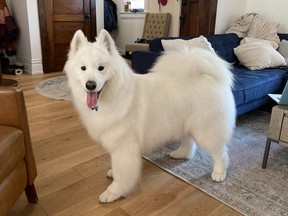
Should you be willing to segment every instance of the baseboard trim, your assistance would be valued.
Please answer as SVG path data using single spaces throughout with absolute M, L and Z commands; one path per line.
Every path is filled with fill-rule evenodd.
M 43 69 L 42 60 L 40 59 L 29 59 L 17 56 L 17 61 L 18 61 L 24 65 L 24 71 L 29 74 L 34 75 L 42 74 L 44 73 Z

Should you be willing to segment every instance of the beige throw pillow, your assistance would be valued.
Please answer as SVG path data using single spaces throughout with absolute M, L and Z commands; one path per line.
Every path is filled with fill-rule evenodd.
M 278 52 L 275 49 L 272 44 L 268 41 L 259 39 L 256 39 L 251 42 L 251 41 L 247 43 L 247 40 L 241 43 L 241 45 L 235 48 L 234 47 L 234 52 L 240 62 L 241 63 L 246 67 L 251 70 L 259 70 L 259 69 L 275 67 L 282 66 L 286 65 L 284 57 Z

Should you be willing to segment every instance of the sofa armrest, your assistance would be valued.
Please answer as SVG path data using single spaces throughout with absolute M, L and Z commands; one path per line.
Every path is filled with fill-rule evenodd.
M 152 67 L 156 60 L 161 54 L 162 53 L 158 53 L 147 51 L 136 51 L 132 53 L 132 66 L 133 70 L 137 73 L 144 74 L 148 72 Z
M 1 103 L 0 108 L 0 125 L 4 125 L 13 127 L 21 129 L 23 131 L 25 144 L 25 162 L 27 167 L 28 179 L 28 185 L 32 184 L 37 174 L 35 161 L 33 153 L 32 148 L 30 133 L 28 121 L 26 108 L 22 89 L 18 87 L 6 87 L 0 86 L 0 99 Z

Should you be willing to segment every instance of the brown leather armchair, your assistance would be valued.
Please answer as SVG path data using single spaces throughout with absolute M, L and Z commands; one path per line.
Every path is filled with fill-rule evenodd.
M 36 203 L 38 200 L 37 194 L 34 185 L 34 181 L 37 174 L 34 156 L 33 155 L 27 115 L 22 89 L 18 87 L 0 87 L 0 216 L 5 215 L 14 204 L 21 194 L 25 191 L 27 198 L 30 203 Z

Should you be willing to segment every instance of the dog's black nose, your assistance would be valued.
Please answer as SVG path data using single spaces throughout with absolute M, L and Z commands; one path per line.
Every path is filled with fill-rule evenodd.
M 87 81 L 86 84 L 87 91 L 88 90 L 92 91 L 96 89 L 97 85 L 95 81 Z

